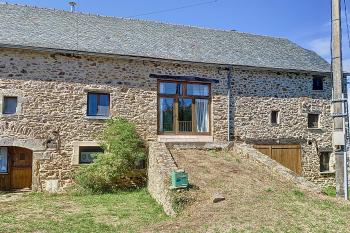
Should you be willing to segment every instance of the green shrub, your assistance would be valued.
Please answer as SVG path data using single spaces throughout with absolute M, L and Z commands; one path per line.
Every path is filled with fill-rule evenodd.
M 146 157 L 145 148 L 143 142 L 136 132 L 135 125 L 123 118 L 117 117 L 107 121 L 107 124 L 103 131 L 98 135 L 98 139 L 102 148 L 104 149 L 104 153 L 99 153 L 95 155 L 94 162 L 89 165 L 80 167 L 75 175 L 75 181 L 77 185 L 86 190 L 96 193 L 108 192 L 118 188 L 123 188 L 121 182 L 136 166 L 136 162 Z

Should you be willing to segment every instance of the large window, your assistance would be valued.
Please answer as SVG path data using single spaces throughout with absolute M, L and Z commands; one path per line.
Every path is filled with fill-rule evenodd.
M 82 164 L 87 164 L 92 163 L 95 157 L 95 154 L 103 152 L 103 150 L 101 147 L 95 146 L 82 146 L 84 147 L 79 147 L 79 163 Z
M 0 174 L 3 173 L 8 173 L 8 159 L 7 148 L 5 147 L 0 147 Z
M 109 94 L 103 93 L 88 93 L 88 100 L 87 115 L 90 116 L 100 116 L 107 117 L 109 116 L 110 96 Z
M 2 113 L 5 114 L 14 114 L 16 113 L 17 105 L 17 97 L 7 97 L 5 96 L 3 100 L 3 106 Z
M 210 84 L 174 81 L 160 81 L 158 91 L 158 121 L 159 125 L 158 129 L 159 133 L 188 134 L 209 134 L 210 130 Z

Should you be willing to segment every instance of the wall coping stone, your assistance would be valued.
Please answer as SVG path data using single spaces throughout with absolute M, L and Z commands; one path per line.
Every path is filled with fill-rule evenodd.
M 291 181 L 297 185 L 301 189 L 318 193 L 321 193 L 322 191 L 319 186 L 318 186 L 305 178 L 299 176 L 289 169 L 280 164 L 266 155 L 253 148 L 252 145 L 251 145 L 244 143 L 236 143 L 233 149 L 235 152 L 239 153 L 245 157 L 253 160 L 263 165 L 264 165 L 284 178 Z
M 177 170 L 178 168 L 171 154 L 168 149 L 164 143 L 156 142 L 149 142 L 149 152 L 148 161 L 149 159 L 148 168 L 148 190 L 151 195 L 157 202 L 163 206 L 164 211 L 167 215 L 172 216 L 177 215 L 172 206 L 172 200 L 170 186 L 170 175 L 173 170 Z

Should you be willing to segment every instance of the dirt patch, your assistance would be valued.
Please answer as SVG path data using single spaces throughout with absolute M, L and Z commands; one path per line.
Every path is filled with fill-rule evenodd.
M 171 150 L 179 168 L 184 168 L 189 174 L 189 182 L 198 189 L 192 189 L 187 193 L 196 200 L 178 216 L 170 221 L 152 227 L 150 231 L 161 232 L 234 232 L 284 231 L 293 229 L 297 232 L 315 232 L 329 226 L 325 222 L 332 222 L 333 214 L 327 211 L 327 207 L 323 206 L 323 202 L 327 203 L 331 199 L 317 194 L 300 192 L 294 184 L 277 176 L 267 168 L 232 153 L 232 152 L 196 150 Z M 217 203 L 211 202 L 214 193 L 219 193 L 226 197 L 224 201 Z M 341 214 L 341 219 L 350 217 L 350 211 Z M 324 219 L 325 215 L 329 217 L 328 221 L 319 222 L 318 218 Z M 341 225 L 332 229 L 343 229 Z M 337 204 L 331 200 L 332 206 Z M 346 204 L 346 208 L 350 210 L 350 206 Z M 315 227 L 318 223 L 320 228 Z M 312 212 L 313 216 L 308 215 Z

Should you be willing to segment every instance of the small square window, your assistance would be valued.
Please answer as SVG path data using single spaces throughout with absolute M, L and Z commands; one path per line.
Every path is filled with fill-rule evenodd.
M 84 147 L 79 147 L 79 163 L 82 164 L 87 164 L 92 163 L 95 157 L 95 154 L 104 152 L 102 151 L 104 150 L 100 147 L 96 146 L 82 146 Z
M 4 97 L 3 102 L 3 108 L 2 113 L 5 114 L 14 114 L 16 113 L 17 105 L 17 97 Z
M 313 90 L 323 90 L 323 77 L 321 76 L 313 76 Z
M 271 111 L 271 124 L 279 124 L 280 122 L 280 116 L 279 111 Z
M 103 93 L 88 93 L 88 100 L 87 115 L 90 116 L 102 116 L 106 117 L 109 116 L 110 96 L 109 94 Z
M 308 128 L 319 128 L 319 114 L 308 114 Z
M 330 156 L 330 152 L 321 152 L 320 155 L 320 172 L 325 172 L 329 171 L 329 164 Z

